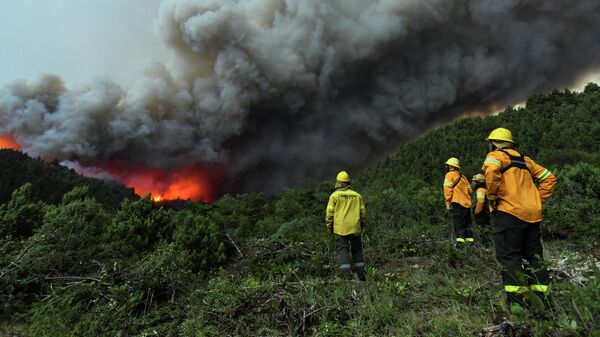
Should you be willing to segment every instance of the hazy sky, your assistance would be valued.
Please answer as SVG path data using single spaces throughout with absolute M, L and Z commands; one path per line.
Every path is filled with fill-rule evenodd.
M 0 86 L 19 78 L 34 79 L 43 73 L 53 73 L 61 76 L 68 82 L 87 81 L 96 77 L 108 77 L 122 83 L 130 83 L 137 66 L 146 60 L 154 59 L 163 60 L 167 57 L 165 48 L 153 32 L 153 20 L 157 17 L 160 0 L 0 0 Z
M 134 79 L 138 66 L 149 60 L 166 60 L 168 52 L 153 32 L 153 21 L 157 17 L 160 0 L 0 0 L 0 86 L 11 82 L 16 79 L 34 79 L 44 73 L 57 74 L 64 78 L 68 84 L 81 81 L 86 82 L 95 77 L 107 77 L 126 85 Z M 586 78 L 583 82 L 591 80 L 600 81 L 597 74 Z

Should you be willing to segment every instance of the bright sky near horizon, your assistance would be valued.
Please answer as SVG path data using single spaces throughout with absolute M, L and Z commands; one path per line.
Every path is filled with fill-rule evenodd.
M 154 19 L 158 16 L 159 0 L 0 0 L 0 87 L 17 79 L 33 80 L 46 73 L 56 74 L 64 78 L 67 83 L 78 82 L 86 82 L 96 77 L 110 78 L 120 83 L 127 84 L 131 82 L 139 65 L 148 60 L 165 60 L 168 54 L 165 47 L 154 33 Z

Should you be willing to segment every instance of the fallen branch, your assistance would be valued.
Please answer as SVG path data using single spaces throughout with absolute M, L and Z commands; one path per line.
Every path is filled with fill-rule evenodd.
M 226 235 L 231 242 L 233 244 L 240 256 L 241 257 L 243 258 L 244 256 L 240 249 L 239 248 L 231 237 L 227 232 Z
M 301 333 L 306 333 L 306 321 L 309 317 L 318 312 L 324 309 L 325 309 L 325 307 L 321 307 L 321 308 L 314 310 L 308 313 L 307 314 L 306 310 L 303 310 L 303 314 L 300 322 L 297 328 L 297 330 L 303 332 Z
M 495 325 L 483 328 L 483 334 L 478 335 L 481 337 L 508 337 L 513 336 L 514 324 L 510 321 L 507 320 Z
M 109 286 L 112 285 L 108 283 L 96 278 L 90 277 L 70 276 L 60 276 L 52 277 L 48 276 L 44 278 L 47 280 L 68 281 L 91 281 L 99 283 L 103 285 Z
M 6 274 L 12 270 L 11 268 L 14 266 L 18 267 L 18 265 L 17 263 L 31 247 L 32 246 L 28 246 L 24 248 L 23 248 L 19 254 L 14 261 L 13 261 L 5 268 L 4 268 L 0 274 L 0 278 L 1 278 L 6 275 Z

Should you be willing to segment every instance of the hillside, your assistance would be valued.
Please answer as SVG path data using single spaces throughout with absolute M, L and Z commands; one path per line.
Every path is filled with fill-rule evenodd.
M 56 203 L 43 203 L 31 196 L 32 187 L 23 186 L 0 209 L 0 286 L 0 334 L 15 336 L 447 336 L 475 336 L 505 313 L 501 282 L 492 247 L 477 233 L 478 244 L 467 251 L 456 251 L 449 241 L 451 219 L 444 211 L 442 195 L 443 163 L 450 155 L 460 157 L 465 175 L 477 174 L 487 151 L 483 140 L 491 130 L 502 125 L 514 131 L 520 150 L 556 173 L 560 182 L 551 201 L 545 207 L 544 235 L 547 260 L 552 273 L 555 309 L 542 317 L 526 312 L 511 315 L 515 336 L 600 336 L 600 174 L 600 87 L 590 83 L 582 93 L 560 92 L 529 97 L 525 108 L 508 108 L 497 116 L 465 118 L 404 144 L 392 155 L 356 176 L 355 188 L 365 196 L 369 218 L 364 240 L 369 280 L 363 284 L 339 278 L 332 244 L 324 226 L 324 210 L 334 182 L 328 181 L 306 189 L 289 189 L 272 199 L 258 193 L 224 197 L 213 204 L 194 203 L 179 211 L 160 207 L 148 199 L 126 200 L 114 211 L 92 198 L 92 188 L 75 188 Z M 485 336 L 508 336 L 489 333 Z
M 55 162 L 48 163 L 38 159 L 34 159 L 18 151 L 6 149 L 0 149 L 0 191 L 0 204 L 10 201 L 11 193 L 27 182 L 32 183 L 31 194 L 32 200 L 38 200 L 53 204 L 60 202 L 64 194 L 77 186 L 89 186 L 90 196 L 111 210 L 117 209 L 124 198 L 136 198 L 134 191 L 116 183 L 81 176 L 74 171 Z

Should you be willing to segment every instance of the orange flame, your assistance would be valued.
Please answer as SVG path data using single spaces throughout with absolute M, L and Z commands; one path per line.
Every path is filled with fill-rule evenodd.
M 107 165 L 102 168 L 109 172 L 116 180 L 125 185 L 134 189 L 135 193 L 141 196 L 150 194 L 152 199 L 156 202 L 181 199 L 207 202 L 211 202 L 215 200 L 215 194 L 209 177 L 210 173 L 200 165 L 192 165 L 182 168 L 167 171 L 153 168 L 139 168 L 125 167 L 114 165 Z
M 216 201 L 216 196 L 211 179 L 212 173 L 200 165 L 190 165 L 182 168 L 170 170 L 164 170 L 153 168 L 143 168 L 131 166 L 107 164 L 97 168 L 81 166 L 78 162 L 71 162 L 71 166 L 82 175 L 100 178 L 108 178 L 113 179 L 129 187 L 134 189 L 135 193 L 141 196 L 150 194 L 152 199 L 156 202 L 181 199 L 208 202 Z M 18 150 L 22 148 L 10 134 L 0 135 L 0 149 L 5 148 Z
M 10 134 L 6 134 L 8 135 L 4 135 L 0 136 L 0 149 L 4 148 L 16 150 L 20 150 L 22 148 L 21 147 Z

